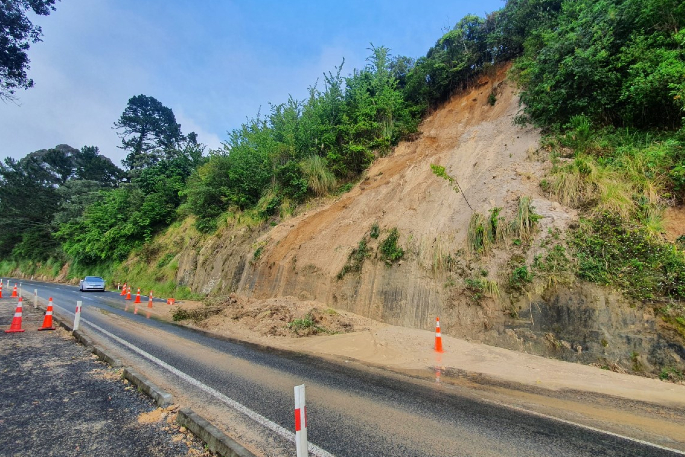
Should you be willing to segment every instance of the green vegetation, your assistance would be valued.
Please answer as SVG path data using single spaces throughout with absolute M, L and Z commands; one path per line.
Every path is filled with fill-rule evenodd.
M 317 324 L 317 319 L 312 311 L 311 311 L 300 319 L 294 319 L 285 326 L 298 336 L 310 335 L 314 335 L 321 333 L 333 334 L 336 333 L 322 326 Z
M 56 0 L 3 0 L 2 11 L 0 15 L 0 29 L 2 33 L 0 37 L 0 101 L 14 100 L 16 89 L 27 89 L 33 87 L 34 83 L 27 75 L 30 61 L 27 54 L 31 44 L 41 41 L 42 33 L 41 27 L 33 24 L 27 12 L 40 16 L 48 16 L 55 8 Z
M 310 87 L 308 97 L 273 105 L 230 133 L 224 146 L 207 154 L 194 133 L 183 134 L 171 109 L 145 94 L 132 97 L 115 125 L 127 154 L 121 170 L 92 146 L 77 149 L 62 145 L 34 152 L 19 160 L 6 158 L 0 172 L 0 269 L 55 275 L 66 262 L 70 264 L 69 278 L 95 270 L 106 276 L 141 278 L 147 287 L 184 294 L 173 282 L 178 264 L 153 245 L 153 237 L 175 222 L 191 216 L 198 230 L 209 234 L 229 224 L 274 224 L 310 198 L 349 192 L 375 158 L 387 154 L 396 143 L 416 132 L 421 116 L 485 76 L 493 77 L 500 62 L 514 61 L 512 74 L 519 85 L 523 111 L 518 121 L 531 123 L 545 129 L 545 147 L 552 155 L 554 167 L 539 187 L 579 210 L 583 218 L 581 226 L 565 236 L 568 246 L 558 239 L 530 265 L 512 264 L 508 288 L 522 290 L 534 275 L 554 284 L 576 271 L 579 278 L 619 288 L 634 299 L 660 303 L 661 316 L 676 329 L 683 328 L 683 307 L 671 306 L 682 298 L 683 244 L 672 245 L 659 238 L 664 202 L 685 202 L 685 4 L 674 0 L 508 0 L 504 7 L 483 17 L 468 15 L 457 22 L 421 57 L 392 56 L 386 47 L 372 45 L 366 66 L 343 75 L 343 64 L 323 76 L 322 83 Z M 482 255 L 507 242 L 522 251 L 530 247 L 538 218 L 526 197 L 522 197 L 514 221 L 506 221 L 495 207 L 486 215 L 473 213 L 468 230 L 469 251 Z M 0 47 L 0 99 L 12 98 L 15 89 L 31 87 L 25 52 L 41 33 L 25 16 L 28 2 L 8 2 L 19 14 L 5 19 L 19 21 L 3 29 L 1 40 L 19 47 Z M 339 276 L 359 271 L 372 250 L 367 244 L 382 235 L 377 223 L 351 253 Z M 404 257 L 396 228 L 378 246 L 378 257 L 389 265 Z M 459 267 L 456 256 L 437 250 L 432 267 L 452 272 Z M 458 191 L 458 183 L 441 166 L 431 165 L 432 172 Z M 38 15 L 48 15 L 56 2 L 49 0 L 29 4 Z M 496 88 L 490 88 L 489 105 L 497 103 Z M 122 263 L 131 258 L 140 258 L 139 266 Z M 141 265 L 154 258 L 153 268 Z
M 495 95 L 494 89 L 488 96 L 488 102 L 490 106 L 494 106 L 497 100 L 496 93 Z
M 389 266 L 402 259 L 405 253 L 402 247 L 398 246 L 399 232 L 397 228 L 392 228 L 386 238 L 380 243 L 378 251 L 381 260 L 382 260 Z
M 495 298 L 500 297 L 500 291 L 497 283 L 483 278 L 465 278 L 465 290 L 472 300 L 476 303 L 480 303 L 483 298 L 487 296 Z
M 536 29 L 527 36 L 523 46 L 523 55 L 515 64 L 519 82 L 526 88 L 521 95 L 526 118 L 543 127 L 562 128 L 573 116 L 582 115 L 601 125 L 628 126 L 640 128 L 678 128 L 681 124 L 685 84 L 681 76 L 685 73 L 685 61 L 683 54 L 685 8 L 681 2 L 674 0 L 580 0 L 548 2 L 514 2 L 518 4 L 539 5 L 548 4 L 557 12 L 549 20 L 539 24 L 529 24 Z
M 540 216 L 535 213 L 529 197 L 519 197 L 516 219 L 509 224 L 500 214 L 501 208 L 496 207 L 490 210 L 490 214 L 487 218 L 480 213 L 474 212 L 471 217 L 467 234 L 468 249 L 473 253 L 488 255 L 495 245 L 511 242 L 516 245 L 520 245 L 522 241 L 528 241 L 534 233 L 535 227 Z
M 685 374 L 681 371 L 673 367 L 667 367 L 663 368 L 659 374 L 659 379 L 666 381 L 666 380 L 676 382 L 681 381 L 685 378 Z
M 513 268 L 510 274 L 508 282 L 509 289 L 516 292 L 522 292 L 528 284 L 532 282 L 534 276 L 532 272 L 528 268 L 526 265 L 521 265 Z
M 377 222 L 374 222 L 372 226 L 370 232 L 370 237 L 373 239 L 377 239 L 380 235 L 380 230 L 379 226 Z
M 578 262 L 578 275 L 583 279 L 602 284 L 619 286 L 628 296 L 641 300 L 656 301 L 666 299 L 678 300 L 685 297 L 685 257 L 681 251 L 672 245 L 663 242 L 650 235 L 645 228 L 626 226 L 617 216 L 605 214 L 598 217 L 584 221 L 574 233 L 571 242 L 577 252 Z
M 364 261 L 371 255 L 371 251 L 367 244 L 366 236 L 360 240 L 358 245 L 349 255 L 346 263 L 338 274 L 336 279 L 340 280 L 343 279 L 346 274 L 352 272 L 358 273 L 361 272 Z
M 566 248 L 562 244 L 557 244 L 547 251 L 545 255 L 540 255 L 535 257 L 532 268 L 535 272 L 536 276 L 547 279 L 547 286 L 552 286 L 557 284 L 570 283 L 572 279 L 572 275 L 575 271 L 568 256 Z

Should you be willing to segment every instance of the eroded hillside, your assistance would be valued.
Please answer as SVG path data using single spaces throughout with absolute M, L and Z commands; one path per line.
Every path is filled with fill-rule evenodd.
M 456 96 L 422 122 L 419 135 L 414 141 L 401 143 L 389 156 L 378 159 L 349 193 L 311 203 L 295 216 L 266 223 L 250 223 L 235 217 L 214 235 L 206 238 L 195 232 L 188 221 L 158 240 L 159 252 L 175 254 L 176 280 L 196 292 L 219 296 L 233 293 L 251 302 L 278 299 L 280 303 L 342 310 L 394 325 L 430 330 L 437 315 L 441 317 L 443 333 L 552 357 L 598 364 L 617 370 L 639 368 L 647 373 L 661 366 L 679 366 L 685 356 L 678 335 L 668 331 L 649 308 L 629 303 L 619 294 L 575 280 L 563 266 L 573 258 L 566 250 L 564 236 L 569 226 L 577 224 L 577 213 L 545 197 L 539 185 L 550 167 L 548 154 L 539 150 L 540 134 L 534 129 L 513 124 L 520 105 L 513 83 L 507 81 L 505 67 L 491 77 L 483 77 L 470 89 Z M 475 213 L 508 226 L 515 218 L 521 202 L 529 199 L 535 225 L 530 238 L 506 232 L 501 241 L 486 253 L 469 250 L 468 227 Z M 384 261 L 380 246 L 396 228 L 397 248 L 404 252 L 398 261 Z M 539 265 L 535 275 L 526 265 Z

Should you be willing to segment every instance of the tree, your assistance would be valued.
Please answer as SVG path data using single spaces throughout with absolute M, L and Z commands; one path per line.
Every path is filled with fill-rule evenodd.
M 4 164 L 0 164 L 0 254 L 4 257 L 11 255 L 33 260 L 41 260 L 50 256 L 57 243 L 51 237 L 51 221 L 59 201 L 56 186 L 60 179 L 60 174 L 51 169 L 42 159 L 41 155 L 33 153 L 18 161 L 7 157 Z
M 113 187 L 122 181 L 124 172 L 111 161 L 108 157 L 104 156 L 99 153 L 99 148 L 95 146 L 84 146 L 81 150 L 74 153 L 74 169 L 75 179 L 80 180 L 85 180 L 96 181 L 103 187 Z
M 34 83 L 27 75 L 30 61 L 27 55 L 30 44 L 41 41 L 42 31 L 40 27 L 33 24 L 26 14 L 30 8 L 35 14 L 47 16 L 55 9 L 54 5 L 57 0 L 2 0 L 0 6 L 0 100 L 9 100 L 14 99 L 14 95 L 17 89 L 27 89 L 33 87 Z
M 121 148 L 129 152 L 126 158 L 123 162 L 124 166 L 130 170 L 139 170 L 153 165 L 165 158 L 170 158 L 179 144 L 183 139 L 181 132 L 181 126 L 177 123 L 173 111 L 153 97 L 140 94 L 129 99 L 127 106 L 118 121 L 114 122 L 114 128 L 119 130 L 118 134 L 122 140 Z

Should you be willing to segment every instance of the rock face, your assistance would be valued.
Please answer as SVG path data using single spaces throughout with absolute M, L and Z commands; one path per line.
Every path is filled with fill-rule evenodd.
M 510 319 L 504 322 L 501 328 L 484 336 L 483 341 L 496 345 L 569 361 L 598 364 L 609 369 L 622 369 L 645 373 L 658 372 L 664 367 L 685 368 L 685 350 L 680 339 L 666 328 L 663 322 L 650 307 L 630 304 L 619 294 L 593 284 L 581 283 L 572 288 L 561 288 L 545 297 L 536 297 L 526 302 L 526 306 L 521 306 L 517 319 Z
M 549 165 L 536 157 L 540 136 L 537 130 L 513 125 L 519 102 L 513 86 L 504 81 L 505 68 L 466 93 L 456 96 L 422 123 L 420 138 L 400 144 L 390 156 L 378 159 L 351 192 L 325 201 L 273 226 L 225 228 L 202 242 L 187 239 L 179 255 L 178 282 L 206 295 L 235 293 L 255 299 L 282 297 L 317 302 L 394 325 L 433 329 L 435 317 L 440 315 L 443 333 L 547 356 L 629 370 L 648 372 L 671 366 L 684 368 L 682 339 L 668 331 L 648 307 L 633 307 L 621 297 L 595 286 L 582 284 L 548 291 L 517 301 L 505 293 L 499 299 L 473 295 L 464 286 L 466 280 L 482 273 L 502 285 L 512 254 L 505 247 L 493 253 L 488 264 L 469 258 L 466 247 L 468 224 L 474 211 L 486 215 L 493 207 L 501 208 L 501 215 L 512 221 L 519 198 L 528 195 L 540 217 L 538 234 L 525 253 L 527 263 L 546 250 L 540 239 L 555 231 L 561 233 L 578 218 L 574 211 L 544 197 L 539 185 Z M 381 259 L 380 245 L 396 227 L 404 254 L 401 261 L 388 264 Z M 442 166 L 452 182 L 434 172 L 431 165 Z M 492 107 L 488 102 L 488 95 L 495 90 L 498 102 Z M 370 236 L 376 226 L 378 237 Z

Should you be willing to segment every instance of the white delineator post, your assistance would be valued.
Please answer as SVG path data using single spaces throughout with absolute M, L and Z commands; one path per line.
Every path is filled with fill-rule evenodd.
M 37 309 L 38 305 L 38 298 L 37 289 L 34 289 L 34 309 Z
M 307 417 L 306 413 L 305 390 L 305 385 L 294 386 L 295 402 L 295 428 L 296 432 L 295 435 L 297 457 L 308 457 L 307 425 L 306 423 Z
M 81 314 L 82 301 L 77 301 L 76 309 L 75 314 L 74 320 L 73 331 L 75 331 L 79 329 Z

